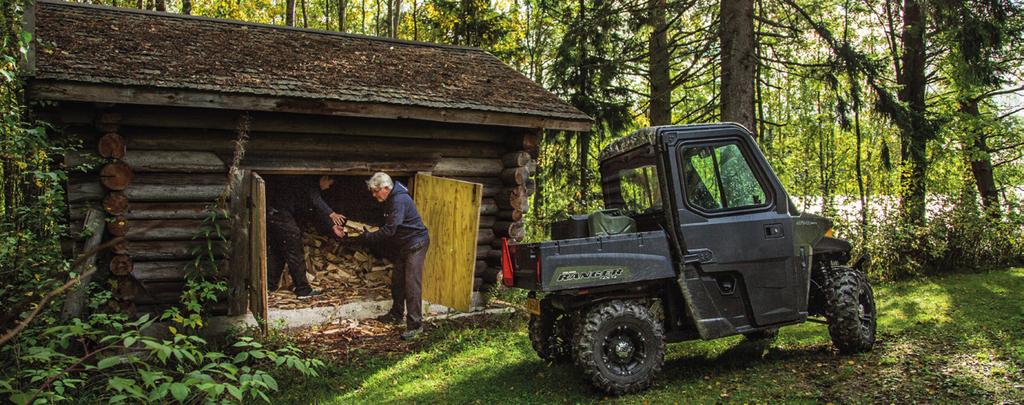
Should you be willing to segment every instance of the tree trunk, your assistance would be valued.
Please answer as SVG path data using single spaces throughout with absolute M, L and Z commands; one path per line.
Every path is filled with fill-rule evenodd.
M 295 26 L 295 0 L 286 0 L 286 26 Z
M 166 12 L 166 4 L 165 0 L 156 0 L 155 3 L 155 8 L 157 11 L 161 11 Z
M 930 130 L 925 118 L 926 108 L 925 99 L 926 77 L 925 71 L 926 59 L 925 37 L 926 17 L 918 0 L 904 0 L 903 26 L 902 39 L 903 43 L 902 70 L 898 78 L 898 83 L 901 87 L 899 94 L 899 100 L 907 105 L 910 113 L 910 126 L 901 129 L 902 185 L 901 205 L 905 219 L 912 223 L 921 225 L 925 223 L 926 174 L 928 165 L 926 153 L 927 142 L 930 138 Z
M 348 4 L 348 0 L 339 0 L 338 31 L 341 32 L 346 32 L 346 24 L 347 20 L 346 12 Z
M 753 0 L 722 0 L 720 4 L 721 16 L 720 40 L 721 48 L 721 121 L 736 122 L 753 131 L 757 130 L 754 124 L 754 74 L 756 63 L 754 53 Z
M 187 15 L 191 15 L 192 9 L 192 4 L 191 0 L 182 0 L 182 14 Z
M 995 184 L 991 159 L 990 151 L 987 145 L 987 136 L 983 130 L 972 125 L 970 133 L 966 134 L 970 139 L 966 146 L 966 152 L 977 188 L 982 198 L 983 207 L 990 216 L 998 217 L 1000 213 L 998 191 Z M 960 107 L 961 113 L 967 115 L 970 122 L 975 123 L 981 119 L 977 100 L 968 100 L 962 102 Z
M 670 52 L 668 46 L 666 12 L 666 0 L 649 0 L 648 9 L 652 31 L 649 41 L 649 71 L 650 93 L 649 118 L 651 126 L 672 124 L 671 106 Z
M 302 20 L 303 26 L 304 28 L 308 28 L 307 10 L 306 4 L 306 0 L 300 0 L 301 2 Z

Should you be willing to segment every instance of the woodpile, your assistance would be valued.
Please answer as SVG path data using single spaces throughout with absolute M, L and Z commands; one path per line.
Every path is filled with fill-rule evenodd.
M 299 300 L 291 290 L 293 283 L 285 270 L 277 291 L 270 294 L 270 308 L 287 309 L 341 305 L 354 300 L 378 300 L 390 297 L 390 286 L 393 264 L 375 256 L 361 246 L 342 243 L 335 237 L 308 231 L 303 236 L 303 247 L 307 270 L 307 278 L 313 288 L 321 292 L 321 296 L 311 300 Z M 357 236 L 364 228 L 372 232 L 377 229 L 352 221 L 345 225 L 348 236 Z

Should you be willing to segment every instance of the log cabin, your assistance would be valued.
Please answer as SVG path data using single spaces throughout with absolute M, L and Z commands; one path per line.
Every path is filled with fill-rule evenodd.
M 69 254 L 75 254 L 117 236 L 126 239 L 98 257 L 96 265 L 109 276 L 116 301 L 127 312 L 155 312 L 176 304 L 196 251 L 214 238 L 216 273 L 228 286 L 214 313 L 266 315 L 265 177 L 331 175 L 338 179 L 332 190 L 343 196 L 368 196 L 362 181 L 381 170 L 409 183 L 418 204 L 426 194 L 437 200 L 423 217 L 434 228 L 423 294 L 434 288 L 437 302 L 461 309 L 469 285 L 480 289 L 494 283 L 500 262 L 500 238 L 522 239 L 524 213 L 528 212 L 541 130 L 590 131 L 592 119 L 488 53 L 479 49 L 48 0 L 38 0 L 24 18 L 34 39 L 28 63 L 26 95 L 38 117 L 53 125 L 52 133 L 81 146 L 63 160 L 70 173 L 66 187 L 72 233 Z M 330 201 L 370 217 L 372 209 L 358 211 L 341 198 Z M 214 207 L 227 208 L 225 216 L 210 215 Z

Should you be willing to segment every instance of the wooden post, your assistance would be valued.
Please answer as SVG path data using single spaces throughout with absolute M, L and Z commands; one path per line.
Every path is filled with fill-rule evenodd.
M 92 274 L 80 279 L 78 285 L 70 292 L 68 297 L 65 301 L 62 316 L 64 320 L 81 317 L 86 304 L 88 287 L 92 279 Z M 91 232 L 83 247 L 83 252 L 89 252 L 95 249 L 99 246 L 103 239 L 104 217 L 103 213 L 97 209 L 89 208 L 85 215 L 83 228 Z M 76 274 L 82 274 L 86 271 L 96 266 L 97 260 L 97 255 L 93 254 L 92 256 L 81 262 L 80 266 L 71 271 Z

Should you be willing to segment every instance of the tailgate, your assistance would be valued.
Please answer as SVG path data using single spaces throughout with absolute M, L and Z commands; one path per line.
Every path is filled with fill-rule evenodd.
M 509 244 L 508 249 L 508 267 L 512 270 L 503 272 L 506 285 L 537 291 L 553 291 L 597 287 L 675 277 L 668 240 L 664 231 L 654 231 L 606 236 L 571 239 L 524 244 Z

